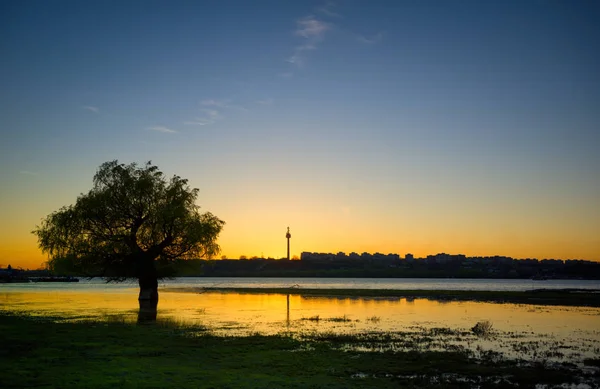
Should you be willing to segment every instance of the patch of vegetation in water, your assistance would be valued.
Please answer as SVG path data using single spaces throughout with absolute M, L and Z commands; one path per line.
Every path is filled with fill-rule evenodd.
M 491 322 L 487 320 L 477 322 L 475 326 L 471 328 L 471 331 L 478 336 L 483 337 L 490 337 L 492 334 L 493 329 L 492 331 L 493 326 Z
M 282 388 L 325 387 L 332 388 L 471 387 L 475 384 L 486 387 L 533 387 L 537 384 L 552 385 L 580 382 L 571 368 L 558 365 L 536 364 L 520 364 L 513 361 L 479 359 L 462 349 L 438 351 L 416 349 L 397 351 L 386 349 L 377 352 L 354 349 L 342 349 L 344 344 L 381 344 L 410 336 L 392 333 L 338 334 L 304 334 L 300 336 L 271 335 L 229 336 L 216 336 L 201 326 L 185 326 L 180 323 L 167 321 L 144 325 L 115 321 L 59 322 L 45 318 L 34 318 L 0 312 L 0 362 L 3 372 L 0 376 L 0 388 L 54 387 L 123 388 L 207 388 L 211 387 L 248 388 L 276 387 Z M 449 331 L 435 330 L 426 335 L 430 338 L 443 337 Z
M 322 318 L 318 315 L 314 316 L 302 318 L 299 320 L 305 321 L 309 321 L 318 322 L 322 321 L 326 322 L 343 323 L 349 323 L 354 321 L 358 322 L 359 320 L 358 319 L 354 320 L 351 319 L 346 315 L 335 317 L 326 318 Z

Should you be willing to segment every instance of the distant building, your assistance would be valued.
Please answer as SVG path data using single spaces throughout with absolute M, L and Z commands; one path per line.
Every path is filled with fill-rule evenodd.
M 300 259 L 304 261 L 322 262 L 349 261 L 355 261 L 359 260 L 366 261 L 398 262 L 400 258 L 398 254 L 387 254 L 377 253 L 373 254 L 364 252 L 360 255 L 354 252 L 353 252 L 348 255 L 343 252 L 338 252 L 337 254 L 327 253 L 322 253 L 302 252 Z

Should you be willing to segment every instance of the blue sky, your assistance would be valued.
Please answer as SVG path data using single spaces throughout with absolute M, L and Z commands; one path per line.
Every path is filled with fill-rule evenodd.
M 199 204 L 227 221 L 221 241 L 224 255 L 282 255 L 282 237 L 288 224 L 293 228 L 294 251 L 374 251 L 425 254 L 443 251 L 473 254 L 600 259 L 600 128 L 600 27 L 597 1 L 525 1 L 341 1 L 337 2 L 297 1 L 134 1 L 5 1 L 0 4 L 0 129 L 2 235 L 0 260 L 40 261 L 30 231 L 40 219 L 89 189 L 95 169 L 107 159 L 141 163 L 150 159 L 168 174 L 180 174 L 201 190 Z

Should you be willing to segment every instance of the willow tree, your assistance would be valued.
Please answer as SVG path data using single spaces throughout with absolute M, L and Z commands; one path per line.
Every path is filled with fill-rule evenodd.
M 139 297 L 141 308 L 143 303 L 156 306 L 158 302 L 158 280 L 161 276 L 156 264 L 182 259 L 211 257 L 219 252 L 217 238 L 225 222 L 210 213 L 200 213 L 196 203 L 198 189 L 188 187 L 188 181 L 176 175 L 168 179 L 150 161 L 141 167 L 134 163 L 128 165 L 120 164 L 116 160 L 101 164 L 93 179 L 93 188 L 86 194 L 81 194 L 74 205 L 66 206 L 47 216 L 33 232 L 38 238 L 39 247 L 49 255 L 49 265 L 67 259 L 72 262 L 74 267 L 87 275 L 104 277 L 112 281 L 122 281 L 129 278 L 138 278 L 140 290 Z

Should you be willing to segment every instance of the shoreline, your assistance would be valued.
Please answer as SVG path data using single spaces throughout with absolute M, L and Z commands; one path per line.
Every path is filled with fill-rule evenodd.
M 541 305 L 560 305 L 569 306 L 600 307 L 600 289 L 535 289 L 527 291 L 490 291 L 468 290 L 410 290 L 388 289 L 326 289 L 290 287 L 282 288 L 234 287 L 168 287 L 159 290 L 160 292 L 193 293 L 223 293 L 299 295 L 308 297 L 337 298 L 420 298 L 443 301 L 472 301 L 502 303 L 511 303 Z

